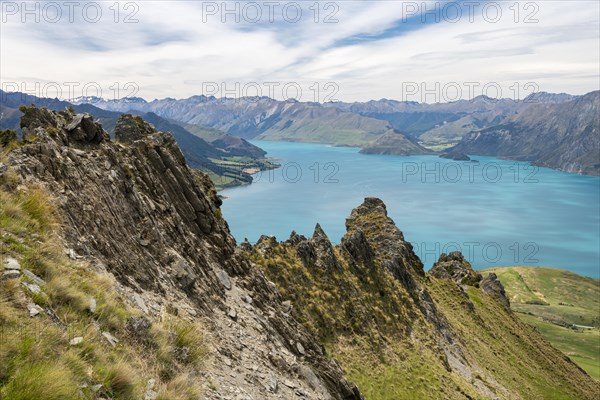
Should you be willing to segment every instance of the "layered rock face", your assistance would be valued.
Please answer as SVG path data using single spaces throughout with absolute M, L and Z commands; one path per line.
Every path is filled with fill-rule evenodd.
M 116 134 L 118 142 L 111 142 L 107 133 L 88 115 L 28 107 L 22 120 L 25 144 L 9 154 L 11 167 L 27 182 L 44 186 L 52 195 L 61 217 L 65 246 L 75 258 L 88 261 L 97 269 L 114 275 L 120 284 L 120 289 L 133 305 L 152 318 L 168 312 L 206 321 L 214 346 L 204 382 L 219 382 L 219 391 L 206 387 L 205 398 L 273 398 L 362 399 L 357 387 L 345 380 L 339 366 L 325 357 L 321 347 L 302 326 L 287 314 L 276 288 L 238 252 L 219 209 L 220 201 L 207 175 L 189 169 L 180 150 L 171 135 L 156 131 L 141 119 L 126 115 L 117 123 Z
M 506 294 L 504 287 L 500 281 L 495 273 L 489 273 L 486 277 L 481 280 L 480 285 L 481 289 L 487 293 L 491 294 L 494 298 L 508 309 L 510 307 L 510 303 Z

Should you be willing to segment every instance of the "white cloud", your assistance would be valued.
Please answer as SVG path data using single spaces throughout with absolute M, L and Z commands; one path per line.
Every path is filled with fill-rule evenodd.
M 394 37 L 342 45 L 346 39 L 380 34 L 398 24 L 406 7 L 396 1 L 339 1 L 338 24 L 314 23 L 312 11 L 305 2 L 303 18 L 297 23 L 286 22 L 276 13 L 276 23 L 221 23 L 218 15 L 205 17 L 209 20 L 203 24 L 202 6 L 199 2 L 177 1 L 139 2 L 138 24 L 113 23 L 112 2 L 102 2 L 103 16 L 99 23 L 87 23 L 76 13 L 76 23 L 21 23 L 17 16 L 3 15 L 7 20 L 0 25 L 0 78 L 2 82 L 26 82 L 31 89 L 35 82 L 98 82 L 104 89 L 105 98 L 113 95 L 109 87 L 135 81 L 141 97 L 185 97 L 202 93 L 203 82 L 225 82 L 231 90 L 235 82 L 299 82 L 304 88 L 303 100 L 312 100 L 313 94 L 308 88 L 312 83 L 336 82 L 340 89 L 336 97 L 341 100 L 367 100 L 373 98 L 402 98 L 406 82 L 423 83 L 429 88 L 454 82 L 499 83 L 504 96 L 514 96 L 514 83 L 521 87 L 520 96 L 527 94 L 523 87 L 528 82 L 535 82 L 540 90 L 580 93 L 599 89 L 598 70 L 600 63 L 599 2 L 538 2 L 537 24 L 515 23 L 513 11 L 507 8 L 514 2 L 503 2 L 503 16 L 497 24 L 486 21 L 478 10 L 471 24 L 466 16 L 457 23 L 427 24 Z M 320 19 L 336 9 L 320 10 Z M 532 10 L 521 9 L 520 20 Z M 462 97 L 469 97 L 466 86 Z M 279 89 L 274 93 L 277 98 L 282 95 Z M 407 99 L 418 100 L 420 94 Z M 120 19 L 127 14 L 121 9 Z

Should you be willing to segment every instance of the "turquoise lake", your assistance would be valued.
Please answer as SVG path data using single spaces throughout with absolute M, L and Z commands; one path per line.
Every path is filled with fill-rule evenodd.
M 600 178 L 566 173 L 532 166 L 527 163 L 501 160 L 492 157 L 472 156 L 477 162 L 454 161 L 431 156 L 384 156 L 359 154 L 357 149 L 314 144 L 260 141 L 255 143 L 283 165 L 280 169 L 255 174 L 255 182 L 248 186 L 224 190 L 221 194 L 227 197 L 221 209 L 238 243 L 246 238 L 254 243 L 262 234 L 275 235 L 279 241 L 287 239 L 292 230 L 309 237 L 318 221 L 333 242 L 338 244 L 345 231 L 345 217 L 368 196 L 380 197 L 387 205 L 388 214 L 412 244 L 428 270 L 441 253 L 460 250 L 476 269 L 484 269 L 499 266 L 524 265 L 563 268 L 585 276 L 600 277 Z

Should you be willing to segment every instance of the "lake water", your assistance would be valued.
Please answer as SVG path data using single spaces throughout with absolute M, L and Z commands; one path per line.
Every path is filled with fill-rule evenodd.
M 307 236 L 311 235 L 318 221 L 332 241 L 338 244 L 345 231 L 345 217 L 368 196 L 379 197 L 386 203 L 389 215 L 412 244 L 428 269 L 442 252 L 460 250 L 476 269 L 514 265 L 546 266 L 567 269 L 582 275 L 600 277 L 600 178 L 565 173 L 524 163 L 477 156 L 471 157 L 479 162 L 452 161 L 432 156 L 384 156 L 359 154 L 357 148 L 344 148 L 313 144 L 259 141 L 255 143 L 281 162 L 282 168 L 257 174 L 252 185 L 222 191 L 226 198 L 222 210 L 233 234 L 240 243 L 245 237 L 254 243 L 262 234 L 275 235 L 279 241 L 287 239 L 292 230 Z

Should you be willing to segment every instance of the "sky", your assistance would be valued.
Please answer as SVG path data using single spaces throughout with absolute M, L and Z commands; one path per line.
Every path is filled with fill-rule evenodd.
M 33 1 L 29 2 L 0 0 L 0 84 L 4 91 L 23 91 L 37 96 L 70 99 L 81 96 L 97 96 L 109 99 L 137 96 L 150 100 L 164 97 L 181 98 L 204 94 L 218 97 L 267 96 L 279 99 L 294 98 L 301 101 L 365 101 L 382 98 L 433 103 L 483 96 L 521 99 L 533 92 L 541 91 L 583 94 L 600 88 L 600 1 L 537 1 L 376 1 L 270 1 Z

